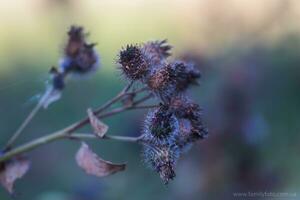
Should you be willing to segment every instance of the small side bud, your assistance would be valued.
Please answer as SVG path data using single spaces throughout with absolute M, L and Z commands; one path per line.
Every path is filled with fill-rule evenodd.
M 52 67 L 49 72 L 52 78 L 52 85 L 53 89 L 58 90 L 63 90 L 65 86 L 65 81 L 64 79 L 65 77 L 63 73 L 59 72 L 57 68 L 56 67 Z

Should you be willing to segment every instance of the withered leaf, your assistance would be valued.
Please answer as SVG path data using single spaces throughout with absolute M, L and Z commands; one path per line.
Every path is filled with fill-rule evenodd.
M 0 182 L 3 187 L 10 193 L 12 194 L 13 193 L 13 189 L 14 183 L 17 179 L 22 178 L 26 173 L 29 170 L 30 164 L 29 160 L 26 159 L 22 157 L 18 157 L 3 163 L 2 164 L 0 171 Z
M 101 138 L 103 138 L 106 133 L 108 130 L 108 126 L 101 121 L 96 117 L 91 109 L 88 109 L 87 112 L 89 117 L 90 123 L 93 128 L 95 134 Z
M 84 169 L 87 174 L 93 175 L 98 177 L 102 177 L 110 175 L 115 173 L 121 171 L 125 170 L 126 165 L 124 164 L 115 164 L 108 161 L 103 160 L 92 151 L 87 144 L 83 142 L 75 157 L 76 159 L 77 164 L 83 169 Z

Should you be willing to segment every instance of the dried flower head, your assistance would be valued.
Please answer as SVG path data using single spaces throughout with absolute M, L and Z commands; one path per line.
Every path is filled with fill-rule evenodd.
M 166 184 L 176 176 L 175 171 L 175 166 L 180 154 L 178 148 L 174 145 L 166 145 L 168 144 L 160 145 L 155 145 L 147 144 L 149 145 L 144 145 L 143 150 L 143 154 L 144 161 L 150 168 L 158 173 L 159 173 L 160 177 L 163 181 Z
M 159 40 L 155 41 L 152 41 L 148 42 L 143 45 L 143 51 L 147 58 L 153 67 L 154 66 L 159 65 L 162 61 L 171 55 L 171 54 L 170 50 L 173 48 L 167 43 L 167 40 Z
M 69 57 L 75 58 L 80 52 L 81 47 L 83 46 L 85 42 L 85 38 L 86 34 L 85 35 L 83 27 L 77 26 L 71 26 L 67 34 L 68 34 L 68 41 L 64 50 L 65 55 Z
M 175 62 L 162 64 L 158 69 L 152 70 L 152 73 L 148 76 L 147 83 L 148 87 L 161 98 L 164 102 L 168 102 L 173 97 L 186 90 L 189 86 L 193 84 L 197 84 L 197 81 L 201 76 L 200 72 L 194 65 L 182 62 L 177 61 Z
M 153 72 L 149 77 L 147 83 L 149 88 L 154 91 L 161 91 L 165 90 L 172 80 L 169 72 L 168 66 L 166 66 L 159 69 L 153 71 Z
M 208 131 L 203 122 L 202 115 L 202 111 L 199 105 L 195 103 L 190 100 L 185 96 L 181 95 L 178 96 L 173 98 L 170 104 L 171 109 L 173 110 L 176 116 L 179 120 L 180 131 L 180 135 L 178 138 L 178 144 L 182 147 L 183 147 L 188 144 L 196 141 L 199 139 L 203 139 L 207 137 L 208 133 Z
M 149 66 L 141 49 L 138 45 L 128 45 L 120 51 L 119 56 L 118 62 L 121 66 L 121 69 L 125 76 L 131 80 L 138 80 L 144 78 L 147 74 L 149 70 Z
M 47 85 L 46 91 L 40 100 L 40 101 L 45 109 L 52 103 L 60 99 L 62 91 L 65 87 L 66 77 L 71 74 L 81 75 L 90 73 L 95 71 L 99 64 L 99 57 L 97 53 L 94 48 L 95 44 L 94 43 L 90 44 L 86 42 L 86 35 L 83 28 L 78 26 L 71 26 L 68 32 L 68 40 L 64 50 L 64 54 L 60 61 L 59 68 L 53 67 L 50 70 L 51 85 Z
M 179 61 L 174 62 L 169 64 L 170 67 L 168 68 L 170 72 L 170 74 L 173 79 L 175 83 L 176 90 L 180 92 L 186 90 L 190 85 L 194 84 L 198 84 L 197 81 L 201 76 L 200 70 L 197 68 L 191 63 L 187 63 Z
M 176 83 L 170 72 L 170 67 L 168 64 L 164 64 L 163 66 L 157 69 L 152 71 L 151 75 L 148 76 L 147 85 L 151 91 L 159 97 L 161 101 L 167 104 L 170 100 L 176 93 L 176 87 L 175 83 Z
M 179 134 L 179 130 L 178 121 L 175 115 L 169 110 L 168 106 L 161 104 L 159 108 L 155 109 L 154 111 L 150 111 L 147 115 L 145 120 L 143 132 L 143 141 L 146 141 L 152 143 L 159 143 L 157 144 L 166 143 L 173 143 L 174 139 L 175 136 Z
M 86 42 L 86 33 L 85 35 L 84 30 L 82 27 L 72 26 L 68 32 L 68 36 L 69 38 L 65 48 L 64 55 L 60 61 L 60 68 L 62 72 L 66 74 L 69 73 L 79 74 L 80 75 L 95 71 L 97 68 L 99 64 L 99 57 L 95 49 L 94 50 L 95 43 L 90 43 L 90 44 Z

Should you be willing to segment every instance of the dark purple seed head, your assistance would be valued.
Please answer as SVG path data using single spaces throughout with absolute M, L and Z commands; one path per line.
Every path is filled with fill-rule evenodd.
M 87 44 L 85 43 L 82 48 L 80 53 L 76 58 L 76 64 L 74 67 L 74 71 L 76 71 L 79 73 L 84 73 L 89 72 L 97 68 L 98 67 L 99 57 L 96 52 L 94 48 L 95 44 L 94 43 L 90 44 Z
M 170 143 L 174 143 L 175 136 L 179 134 L 179 128 L 178 121 L 174 114 L 170 112 L 168 107 L 164 105 L 162 105 L 154 111 L 150 111 L 147 115 L 144 126 L 143 135 L 143 140 L 147 142 L 157 144 Z
M 177 61 L 172 63 L 171 63 L 169 68 L 170 74 L 174 81 L 176 86 L 176 90 L 180 92 L 185 90 L 191 85 L 199 84 L 197 82 L 197 81 L 201 76 L 200 70 L 190 63 L 186 63 Z
M 144 44 L 142 49 L 144 53 L 150 61 L 154 66 L 159 64 L 165 59 L 171 55 L 170 49 L 171 51 L 172 47 L 167 43 L 167 40 L 158 40 L 156 41 L 151 41 Z
M 121 69 L 125 76 L 132 80 L 136 80 L 144 78 L 147 74 L 149 70 L 149 66 L 145 59 L 145 57 L 141 50 L 139 46 L 135 45 L 128 45 L 120 51 L 119 56 L 118 62 L 121 66 Z
M 80 27 L 72 26 L 69 31 L 68 34 L 69 38 L 67 44 L 65 48 L 65 53 L 61 60 L 60 61 L 60 67 L 61 71 L 65 74 L 71 73 L 75 74 L 80 75 L 86 74 L 90 72 L 94 72 L 97 68 L 100 62 L 100 59 L 94 47 L 95 43 L 88 44 L 85 40 L 85 38 L 86 34 L 82 31 L 84 31 L 82 27 Z
M 147 84 L 150 89 L 154 91 L 161 91 L 165 89 L 166 89 L 172 80 L 171 79 L 169 71 L 167 65 L 164 67 L 156 70 L 149 76 Z
M 199 105 L 193 102 L 186 97 L 187 96 L 180 96 L 174 97 L 170 103 L 170 109 L 174 112 L 176 116 L 179 120 L 180 133 L 179 140 L 178 144 L 180 144 L 180 146 L 185 146 L 182 144 L 187 144 L 196 141 L 196 140 L 206 138 L 208 134 L 208 130 L 204 124 L 202 117 L 202 111 Z
M 160 177 L 166 185 L 167 183 L 175 177 L 175 166 L 180 154 L 180 150 L 176 146 L 167 144 L 163 144 L 165 145 L 144 145 L 143 150 L 143 157 L 144 161 L 150 168 L 158 173 L 159 173 Z
M 85 42 L 85 35 L 83 27 L 77 26 L 71 26 L 67 34 L 68 34 L 68 41 L 65 48 L 65 55 L 71 57 L 76 57 L 79 53 L 81 48 Z

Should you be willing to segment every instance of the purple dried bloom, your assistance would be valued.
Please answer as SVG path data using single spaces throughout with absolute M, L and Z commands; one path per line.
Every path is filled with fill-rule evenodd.
M 169 68 L 170 74 L 170 76 L 174 79 L 175 83 L 176 90 L 180 92 L 186 90 L 190 85 L 194 84 L 198 84 L 197 81 L 201 76 L 200 70 L 197 68 L 191 63 L 186 63 L 181 61 L 178 61 L 171 63 Z
M 171 47 L 166 43 L 166 39 L 161 41 L 156 41 L 148 42 L 140 46 L 138 45 L 128 45 L 120 51 L 119 56 L 118 62 L 121 66 L 121 68 L 126 77 L 132 80 L 139 80 L 144 83 L 148 81 L 148 76 L 154 71 L 160 68 L 163 64 L 165 59 L 170 55 L 169 49 L 170 51 Z
M 203 122 L 202 115 L 202 111 L 199 105 L 195 103 L 194 103 L 185 96 L 180 95 L 178 96 L 173 98 L 170 104 L 171 108 L 180 121 L 180 129 L 181 129 L 179 138 L 179 142 L 180 146 L 197 141 L 199 139 L 203 139 L 207 137 L 208 133 L 208 131 Z
M 166 143 L 174 143 L 174 140 L 175 136 L 179 134 L 179 127 L 178 120 L 173 113 L 169 110 L 168 106 L 162 105 L 161 103 L 160 107 L 153 111 L 150 111 L 147 115 L 145 120 L 142 138 L 143 141 L 147 141 L 149 143 L 159 144 Z
M 147 63 L 145 56 L 139 46 L 135 45 L 128 45 L 120 51 L 119 56 L 118 62 L 121 66 L 122 71 L 125 75 L 127 77 L 132 80 L 139 80 L 145 77 L 149 71 L 149 63 Z
M 69 38 L 65 48 L 64 55 L 60 62 L 60 69 L 64 74 L 71 73 L 78 74 L 80 75 L 89 73 L 95 71 L 99 64 L 99 57 L 97 53 L 94 48 L 95 44 L 95 43 L 88 44 L 85 40 L 85 38 L 86 34 L 82 31 L 84 31 L 82 27 L 72 26 L 69 31 L 68 34 Z
M 147 144 L 149 145 L 144 145 L 143 150 L 143 155 L 144 161 L 150 168 L 158 173 L 165 184 L 168 184 L 169 180 L 172 180 L 176 175 L 174 169 L 175 171 L 175 166 L 180 154 L 180 152 L 178 148 L 174 145 L 166 145 L 168 144 L 160 145 L 155 145 Z
M 155 41 L 151 41 L 144 44 L 142 49 L 144 53 L 147 57 L 149 63 L 151 63 L 152 67 L 152 68 L 158 66 L 156 65 L 160 65 L 165 59 L 171 55 L 170 49 L 171 51 L 172 47 L 167 43 L 167 40 L 159 40 Z
M 71 26 L 67 34 L 68 34 L 68 41 L 64 50 L 65 55 L 72 58 L 75 58 L 80 52 L 81 47 L 83 46 L 85 42 L 85 38 L 86 34 L 85 35 L 83 27 L 77 26 Z

